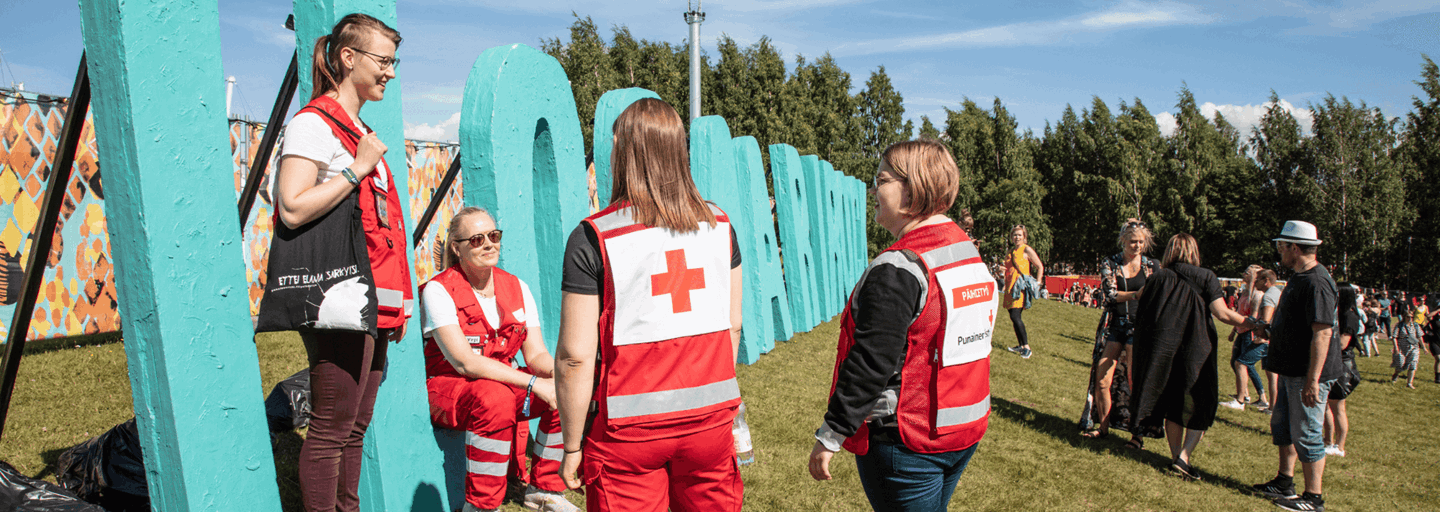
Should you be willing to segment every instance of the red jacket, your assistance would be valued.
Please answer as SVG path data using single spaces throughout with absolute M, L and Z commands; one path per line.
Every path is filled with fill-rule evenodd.
M 528 337 L 528 330 L 523 320 L 528 314 L 524 309 L 524 301 L 519 279 L 496 267 L 493 272 L 496 308 L 501 320 L 498 328 L 490 324 L 485 317 L 468 281 L 458 266 L 452 266 L 434 277 L 430 282 L 439 284 L 447 291 L 456 307 L 460 327 L 473 351 L 477 354 L 510 364 Z M 458 375 L 457 371 L 444 357 L 437 344 L 439 340 L 426 336 L 424 345 L 427 378 L 442 375 Z
M 718 222 L 713 226 L 701 222 L 698 232 L 680 234 L 634 222 L 627 204 L 616 204 L 586 219 L 597 234 L 606 276 L 600 318 L 600 360 L 596 393 L 598 411 L 593 432 L 603 428 L 613 438 L 625 441 L 641 441 L 682 436 L 730 423 L 740 402 L 730 337 L 730 226 L 725 212 L 711 206 Z
M 382 159 L 378 164 L 372 177 L 362 180 L 359 189 L 359 198 L 368 254 L 376 285 L 378 318 L 377 327 L 383 329 L 400 327 L 409 316 L 408 311 L 413 303 L 409 265 L 407 261 L 403 214 L 394 179 L 386 162 Z M 329 125 L 333 133 L 352 156 L 356 156 L 361 135 L 341 106 L 332 98 L 322 95 L 305 106 L 301 111 L 314 111 Z M 376 183 L 382 176 L 388 185 L 381 190 Z
M 913 229 L 886 251 L 902 251 L 925 271 L 926 304 L 908 330 L 896 415 L 901 439 L 906 447 L 919 453 L 943 453 L 967 448 L 982 439 L 988 424 L 989 408 L 989 357 L 995 317 L 999 300 L 996 283 L 966 233 L 952 222 Z M 843 316 L 832 389 L 838 380 L 840 366 L 853 346 L 855 326 L 848 303 Z M 868 425 L 863 425 L 842 445 L 858 455 L 868 452 Z

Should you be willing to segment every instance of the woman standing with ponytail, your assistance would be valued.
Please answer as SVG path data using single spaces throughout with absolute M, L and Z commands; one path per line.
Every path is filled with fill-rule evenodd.
M 259 330 L 298 329 L 307 352 L 312 390 L 312 419 L 298 460 L 302 500 L 306 511 L 359 511 L 358 494 L 363 441 L 385 365 L 387 339 L 399 341 L 404 335 L 412 297 L 401 208 L 391 172 L 383 160 L 387 148 L 358 116 L 364 102 L 383 100 L 387 82 L 395 77 L 395 52 L 401 41 L 399 33 L 374 17 L 353 13 L 341 19 L 329 34 L 318 39 L 313 49 L 312 100 L 288 124 L 277 177 L 277 220 L 268 276 L 272 281 L 262 302 Z M 287 275 L 303 271 L 318 279 L 326 267 L 353 277 L 329 287 L 324 283 L 308 288 L 325 288 L 320 303 L 308 300 L 285 302 L 285 288 L 303 288 L 312 281 Z M 294 263 L 315 260 L 313 253 L 329 251 L 338 244 L 350 264 L 320 260 L 321 268 Z

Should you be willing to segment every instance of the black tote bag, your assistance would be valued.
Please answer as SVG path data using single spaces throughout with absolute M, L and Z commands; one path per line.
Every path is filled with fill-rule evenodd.
M 364 237 L 357 192 L 352 192 L 342 202 L 320 217 L 296 229 L 289 228 L 277 218 L 267 266 L 267 278 L 256 326 L 256 332 L 296 330 L 301 331 L 342 331 L 363 332 L 377 337 L 376 289 Z

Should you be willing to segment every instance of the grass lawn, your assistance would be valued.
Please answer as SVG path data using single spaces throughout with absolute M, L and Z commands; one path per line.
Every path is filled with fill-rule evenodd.
M 950 510 L 1152 510 L 1157 511 L 1278 510 L 1266 500 L 1248 494 L 1246 487 L 1274 476 L 1277 455 L 1269 440 L 1268 415 L 1220 408 L 1216 424 L 1199 446 L 1193 462 L 1205 477 L 1201 483 L 1184 482 L 1162 471 L 1171 457 L 1163 440 L 1148 440 L 1143 453 L 1125 451 L 1122 437 L 1088 441 L 1079 437 L 1075 424 L 1082 406 L 1098 310 L 1042 301 L 1024 315 L 1036 355 L 1027 361 L 1003 349 L 1015 343 L 1008 317 L 998 318 L 992 364 L 992 411 L 990 428 L 954 494 Z M 748 406 L 757 462 L 743 468 L 747 510 L 869 510 L 849 454 L 837 455 L 832 465 L 833 481 L 816 483 L 807 476 L 806 461 L 824 410 L 833 364 L 838 322 L 831 322 L 784 342 L 754 365 L 739 368 L 739 380 Z M 1434 510 L 1440 495 L 1440 386 L 1429 381 L 1431 360 L 1423 355 L 1415 391 L 1389 382 L 1388 356 L 1359 359 L 1365 381 L 1348 401 L 1351 430 L 1346 458 L 1328 457 L 1325 491 L 1328 511 Z M 23 360 L 0 456 L 27 474 L 53 479 L 53 463 L 61 451 L 133 416 L 123 350 L 119 343 L 37 343 Z M 262 335 L 258 341 L 264 387 L 255 394 L 259 401 L 275 383 L 306 365 L 299 340 L 283 335 Z M 287 434 L 276 441 L 278 483 L 287 510 L 298 510 L 295 460 L 302 437 Z M 1220 371 L 1222 400 L 1233 394 L 1233 373 L 1223 365 Z M 572 493 L 572 501 L 579 505 L 584 499 Z M 1222 357 L 1230 350 L 1222 339 Z M 511 504 L 502 510 L 524 510 Z

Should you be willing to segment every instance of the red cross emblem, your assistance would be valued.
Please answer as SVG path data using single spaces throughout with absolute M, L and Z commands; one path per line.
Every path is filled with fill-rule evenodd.
M 691 312 L 690 291 L 706 288 L 703 269 L 697 268 L 688 268 L 683 250 L 678 249 L 665 252 L 667 268 L 665 273 L 652 275 L 652 296 L 671 294 L 672 308 L 673 313 Z

